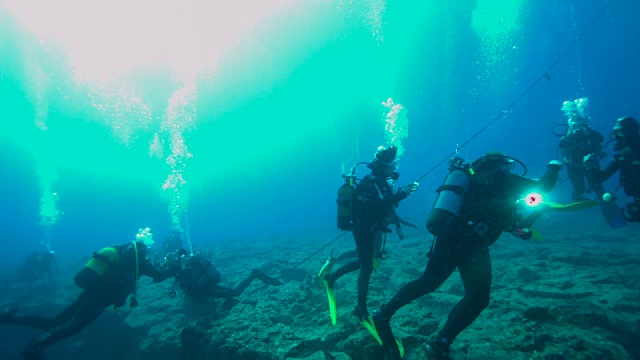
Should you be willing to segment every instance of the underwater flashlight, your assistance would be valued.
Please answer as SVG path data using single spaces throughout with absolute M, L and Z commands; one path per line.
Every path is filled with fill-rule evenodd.
M 542 204 L 543 198 L 542 194 L 535 192 L 534 192 L 527 194 L 524 198 L 525 204 L 529 207 L 536 207 Z

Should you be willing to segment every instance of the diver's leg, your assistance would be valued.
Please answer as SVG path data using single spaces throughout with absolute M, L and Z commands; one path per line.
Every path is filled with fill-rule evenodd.
M 573 187 L 572 197 L 574 201 L 580 201 L 584 200 L 583 195 L 585 191 L 585 175 L 582 166 L 572 165 L 567 167 L 568 176 L 571 183 Z
M 242 294 L 257 277 L 256 271 L 252 271 L 249 276 L 242 281 L 233 289 L 229 291 L 225 288 L 220 286 L 216 286 L 216 293 L 215 297 L 236 297 Z M 228 295 L 230 296 L 219 296 L 219 294 Z
M 597 181 L 591 176 L 585 174 L 589 188 L 592 192 L 593 191 L 597 198 L 596 200 L 598 201 L 602 201 L 602 197 L 605 192 L 603 185 L 603 184 Z
M 77 306 L 71 315 L 70 320 L 55 327 L 41 337 L 31 342 L 27 348 L 23 352 L 23 356 L 28 357 L 37 357 L 45 349 L 51 345 L 78 333 L 97 318 L 100 313 L 109 305 L 105 300 L 104 294 L 88 294 L 84 292 L 79 299 Z M 66 313 L 64 317 L 68 316 Z
M 53 318 L 43 317 L 44 316 L 22 315 L 17 315 L 15 310 L 0 316 L 0 324 L 12 324 L 25 326 L 47 331 L 70 320 L 86 296 L 84 291 L 76 300 L 64 309 Z
M 336 259 L 336 261 L 341 261 L 346 259 L 350 259 L 357 258 L 357 250 L 355 249 L 353 250 L 347 251 L 340 254 Z
M 284 284 L 279 280 L 275 278 L 271 277 L 267 275 L 262 271 L 255 268 L 252 272 L 257 279 L 258 279 L 265 284 L 273 286 L 279 286 Z
M 360 268 L 359 260 L 355 259 L 342 266 L 335 271 L 329 274 L 327 274 L 324 278 L 328 283 L 331 288 L 333 285 L 338 279 L 347 274 L 356 271 Z
M 356 246 L 358 253 L 358 258 L 360 270 L 358 278 L 357 289 L 358 293 L 357 306 L 355 314 L 360 320 L 368 318 L 367 304 L 368 290 L 370 279 L 373 269 L 375 234 L 370 229 L 366 229 L 362 227 L 356 226 L 354 229 L 354 237 L 356 241 Z
M 389 302 L 373 312 L 373 319 L 375 327 L 382 341 L 383 349 L 386 358 L 395 359 L 400 359 L 399 350 L 394 336 L 390 326 L 391 317 L 401 308 L 418 298 L 437 289 L 452 273 L 455 269 L 457 265 L 457 253 L 460 249 L 454 237 L 437 237 L 433 251 L 429 255 L 429 259 L 422 275 L 417 279 L 404 285 Z
M 328 286 L 331 288 L 333 288 L 336 281 L 343 276 L 347 274 L 355 271 L 359 269 L 360 265 L 358 260 L 355 259 L 343 265 L 335 271 L 330 273 L 326 274 L 322 280 L 326 281 Z M 345 252 L 337 258 L 341 260 L 349 258 L 357 258 L 357 248 L 354 250 Z M 355 232 L 354 237 L 355 239 Z
M 420 297 L 436 290 L 450 276 L 457 266 L 456 253 L 460 250 L 456 239 L 453 237 L 437 237 L 434 248 L 430 255 L 423 274 L 417 279 L 408 283 L 402 287 L 390 301 L 382 308 L 381 315 L 389 320 L 399 309 Z
M 383 244 L 383 240 L 384 234 L 381 232 L 376 232 L 374 233 L 373 254 L 373 258 L 376 259 L 380 259 L 382 255 L 383 247 L 382 249 Z
M 477 242 L 473 244 L 474 248 L 467 252 L 461 253 L 458 262 L 458 267 L 465 291 L 465 295 L 454 307 L 450 313 L 446 322 L 442 329 L 439 333 L 439 337 L 445 339 L 447 344 L 454 340 L 458 334 L 472 323 L 489 303 L 492 274 L 491 262 L 488 245 Z

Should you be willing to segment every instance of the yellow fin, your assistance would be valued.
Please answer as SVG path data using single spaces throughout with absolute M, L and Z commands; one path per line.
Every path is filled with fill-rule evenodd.
M 402 358 L 404 357 L 405 351 L 403 346 L 401 342 L 402 341 L 396 340 L 396 344 L 397 344 L 399 351 L 401 359 Z
M 325 279 L 324 283 L 328 298 L 330 312 L 331 322 L 332 320 L 332 325 L 336 325 L 337 321 L 337 310 L 336 306 L 334 290 L 333 288 L 329 286 L 328 282 Z
M 542 242 L 543 240 L 543 238 L 539 230 L 531 229 L 532 233 L 532 237 L 535 241 Z
M 365 327 L 378 343 L 380 345 L 382 345 L 382 341 L 379 336 L 375 327 L 373 324 L 373 321 L 370 315 L 369 318 L 365 320 L 360 321 L 363 326 Z
M 592 207 L 598 206 L 598 202 L 594 200 L 588 200 L 584 201 L 576 202 L 568 204 L 561 204 L 550 202 L 546 202 L 550 209 L 556 211 L 567 211 L 565 212 L 577 211 L 585 209 Z

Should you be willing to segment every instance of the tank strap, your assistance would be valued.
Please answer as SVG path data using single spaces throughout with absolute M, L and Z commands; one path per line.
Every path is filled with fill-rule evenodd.
M 110 265 L 113 265 L 116 261 L 117 263 L 117 257 L 114 262 L 114 260 L 113 257 L 108 256 L 104 254 L 99 253 L 95 252 L 97 253 L 94 253 L 93 258 L 104 262 Z
M 437 188 L 436 192 L 441 193 L 439 192 L 448 190 L 456 192 L 458 194 L 462 194 L 465 192 L 465 188 L 461 186 L 457 185 L 441 185 L 441 186 Z

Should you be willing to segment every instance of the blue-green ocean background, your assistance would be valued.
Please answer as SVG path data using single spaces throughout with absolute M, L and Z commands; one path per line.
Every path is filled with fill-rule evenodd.
M 194 156 L 188 166 L 190 199 L 189 208 L 190 235 L 195 247 L 226 241 L 267 242 L 273 237 L 318 238 L 308 246 L 311 251 L 337 235 L 335 196 L 341 181 L 341 164 L 370 160 L 377 146 L 384 144 L 382 101 L 391 96 L 408 109 L 410 133 L 405 142 L 406 152 L 399 162 L 399 186 L 417 179 L 491 121 L 535 82 L 534 86 L 499 120 L 459 152 L 465 158 L 474 159 L 491 150 L 499 150 L 527 163 L 530 176 L 541 176 L 548 161 L 555 158 L 558 139 L 550 132 L 553 125 L 566 122 L 560 109 L 562 101 L 589 97 L 593 127 L 607 135 L 615 119 L 623 115 L 640 116 L 640 68 L 637 61 L 640 54 L 640 2 L 633 0 L 612 1 L 607 11 L 591 24 L 608 1 L 541 0 L 527 3 L 520 30 L 509 43 L 513 50 L 490 67 L 480 39 L 471 27 L 475 1 L 436 5 L 429 2 L 405 1 L 386 6 L 383 46 L 365 29 L 330 26 L 339 13 L 331 2 L 316 2 L 316 7 L 302 6 L 273 15 L 221 63 L 214 85 L 199 88 L 197 128 L 184 135 Z M 158 242 L 170 231 L 167 201 L 159 189 L 167 169 L 150 164 L 146 147 L 155 129 L 136 134 L 138 142 L 127 148 L 113 138 L 96 113 L 70 85 L 67 72 L 54 70 L 53 80 L 79 104 L 50 103 L 50 139 L 60 136 L 65 142 L 51 142 L 60 149 L 59 181 L 55 185 L 63 215 L 52 228 L 50 242 L 61 258 L 82 258 L 103 246 L 132 240 L 138 228 L 150 226 Z M 26 94 L 24 75 L 29 70 L 19 56 L 19 24 L 0 8 L 0 220 L 0 263 L 12 268 L 29 252 L 38 249 L 44 235 L 39 223 L 40 188 L 34 157 L 24 142 L 33 130 L 34 110 Z M 420 190 L 401 205 L 400 213 L 422 227 L 447 167 L 442 165 L 421 181 Z M 148 101 L 163 102 L 168 95 L 161 72 L 151 80 Z M 388 67 L 394 69 L 394 79 L 376 88 L 376 66 L 381 72 Z M 284 45 L 302 37 L 306 42 L 308 53 L 290 53 Z M 564 181 L 553 193 L 553 201 L 569 202 L 569 183 Z M 139 169 L 117 166 L 124 159 L 141 163 Z M 288 119 L 280 136 L 271 136 L 283 117 Z M 251 60 L 243 59 L 243 50 L 258 47 Z M 309 128 L 307 123 L 325 112 L 320 125 Z M 247 80 L 262 79 L 257 87 L 243 87 Z M 361 63 L 380 63 L 361 72 Z M 602 221 L 595 209 L 586 215 Z M 79 135 L 70 141 L 63 135 L 71 132 Z M 359 159 L 352 159 L 358 141 Z M 546 70 L 559 58 L 559 62 L 544 76 Z M 295 115 L 287 112 L 295 101 Z M 615 178 L 608 184 L 609 190 L 616 186 Z M 237 159 L 233 167 L 221 166 Z M 285 23 L 275 30 L 268 25 Z M 358 53 L 349 49 L 359 43 Z M 575 218 L 577 227 L 585 218 Z M 584 36 L 572 45 L 585 28 Z

